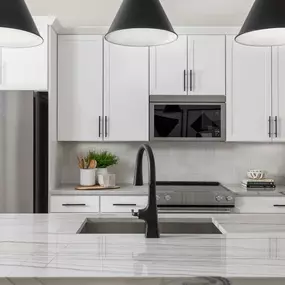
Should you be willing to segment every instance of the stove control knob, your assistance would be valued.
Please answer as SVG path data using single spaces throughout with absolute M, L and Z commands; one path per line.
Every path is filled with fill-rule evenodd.
M 217 196 L 215 197 L 216 201 L 218 201 L 219 202 L 223 200 L 223 196 Z
M 171 200 L 171 196 L 170 195 L 166 195 L 165 198 L 166 201 L 170 201 Z
M 228 201 L 232 201 L 233 199 L 233 197 L 231 196 L 227 196 L 226 199 Z

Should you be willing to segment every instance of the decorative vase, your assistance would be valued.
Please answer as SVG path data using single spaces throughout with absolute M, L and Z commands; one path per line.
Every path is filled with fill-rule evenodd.
M 83 186 L 92 186 L 96 184 L 96 173 L 95 169 L 80 169 L 80 185 Z

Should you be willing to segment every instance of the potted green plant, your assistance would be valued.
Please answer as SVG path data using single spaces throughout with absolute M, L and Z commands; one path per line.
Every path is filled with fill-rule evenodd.
M 119 160 L 119 158 L 114 154 L 110 152 L 103 150 L 101 151 L 90 151 L 89 154 L 91 160 L 95 160 L 97 163 L 97 168 L 96 175 L 103 174 L 103 175 L 108 173 L 107 167 L 112 166 L 118 164 Z

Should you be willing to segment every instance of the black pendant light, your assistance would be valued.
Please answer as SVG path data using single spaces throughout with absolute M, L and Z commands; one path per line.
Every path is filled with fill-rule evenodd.
M 239 34 L 235 39 L 238 43 L 251 46 L 274 46 L 285 45 L 285 0 L 256 0 Z
M 39 33 L 30 13 L 24 0 L 1 0 L 0 5 L 0 47 L 30 47 L 39 45 L 43 43 L 43 40 Z
M 115 44 L 127 46 L 154 46 L 166 44 L 175 41 L 178 37 L 173 28 L 159 0 L 124 0 L 105 38 L 108 41 Z

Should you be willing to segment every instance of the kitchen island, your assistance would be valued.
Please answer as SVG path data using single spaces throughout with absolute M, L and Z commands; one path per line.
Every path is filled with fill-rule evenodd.
M 161 235 L 161 239 L 145 239 L 142 234 L 119 235 L 102 235 L 76 234 L 78 230 L 87 217 L 95 219 L 126 218 L 134 219 L 128 214 L 112 216 L 89 214 L 58 214 L 36 215 L 2 214 L 0 218 L 0 284 L 83 284 L 142 284 L 201 284 L 205 285 L 234 284 L 285 284 L 285 215 L 281 214 L 261 215 L 224 214 L 214 215 L 209 214 L 181 215 L 175 215 L 175 219 L 184 220 L 211 220 L 223 234 L 216 235 Z M 159 215 L 163 219 L 171 219 L 174 215 Z

